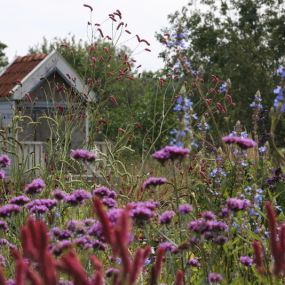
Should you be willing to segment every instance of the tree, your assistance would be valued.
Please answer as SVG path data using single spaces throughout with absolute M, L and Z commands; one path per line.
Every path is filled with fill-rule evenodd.
M 0 42 L 0 68 L 5 66 L 8 63 L 7 58 L 5 55 L 4 51 L 7 47 L 4 43 Z
M 260 89 L 267 111 L 272 106 L 274 97 L 273 92 L 276 70 L 285 54 L 285 14 L 284 1 L 276 0 L 202 0 L 199 4 L 200 10 L 195 9 L 192 1 L 180 10 L 169 16 L 170 27 L 163 30 L 157 37 L 165 46 L 165 50 L 161 54 L 167 68 L 174 67 L 176 60 L 177 44 L 181 44 L 181 36 L 186 44 L 181 53 L 189 59 L 193 66 L 203 66 L 206 79 L 214 74 L 225 80 L 231 78 L 231 93 L 236 103 L 236 107 L 232 115 L 233 124 L 238 118 L 249 125 L 250 119 L 249 105 L 253 100 L 254 94 Z M 176 45 L 170 43 L 169 39 L 175 37 Z

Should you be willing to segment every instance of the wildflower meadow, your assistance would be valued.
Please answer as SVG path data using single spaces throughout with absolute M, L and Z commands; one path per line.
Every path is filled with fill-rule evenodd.
M 17 134 L 24 128 L 22 112 L 15 116 L 10 130 L 0 130 L 1 144 L 0 167 L 0 285 L 101 285 L 105 284 L 122 285 L 148 284 L 152 285 L 221 284 L 285 284 L 285 173 L 284 138 L 280 137 L 285 105 L 285 62 L 279 61 L 272 75 L 276 85 L 269 95 L 271 99 L 266 123 L 263 123 L 265 106 L 262 92 L 257 90 L 252 94 L 245 110 L 248 120 L 231 120 L 238 115 L 238 102 L 232 89 L 234 79 L 223 78 L 219 75 L 206 73 L 203 66 L 196 66 L 184 52 L 187 45 L 187 30 L 177 30 L 172 33 L 165 33 L 161 42 L 165 49 L 166 68 L 149 78 L 139 73 L 139 64 L 132 59 L 132 52 L 151 53 L 151 47 L 147 39 L 135 34 L 127 25 L 119 9 L 107 15 L 107 23 L 112 25 L 113 35 L 106 34 L 102 23 L 89 21 L 87 27 L 91 41 L 80 48 L 82 52 L 81 66 L 86 84 L 97 96 L 94 102 L 77 102 L 77 109 L 73 105 L 43 115 L 48 120 L 53 140 L 47 142 L 46 166 L 25 170 L 19 160 Z M 88 137 L 80 147 L 74 149 L 70 146 L 71 134 L 79 125 L 77 116 L 83 108 L 88 108 L 90 123 Z M 126 100 L 115 93 L 128 88 L 136 94 L 135 113 L 119 105 Z M 116 45 L 127 40 L 135 41 L 137 50 L 128 52 L 117 49 Z M 70 43 L 61 43 L 55 48 L 68 58 L 75 54 Z M 103 152 L 91 144 L 99 139 L 107 145 Z M 93 6 L 84 4 L 83 8 L 92 16 Z M 145 95 L 140 96 L 139 90 L 146 90 Z M 66 95 L 69 90 L 61 90 Z

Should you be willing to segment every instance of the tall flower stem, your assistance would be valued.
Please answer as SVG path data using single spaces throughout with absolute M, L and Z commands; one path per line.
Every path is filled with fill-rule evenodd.
M 178 189 L 177 176 L 175 164 L 175 161 L 172 161 L 172 167 L 173 173 L 174 185 L 173 183 L 175 197 L 176 209 L 177 211 L 179 207 L 179 196 Z M 180 244 L 183 242 L 182 227 L 181 214 L 180 216 L 179 210 L 177 214 L 178 216 L 179 234 L 180 239 L 179 244 Z M 185 271 L 184 261 L 183 254 L 181 254 L 181 266 L 183 271 Z

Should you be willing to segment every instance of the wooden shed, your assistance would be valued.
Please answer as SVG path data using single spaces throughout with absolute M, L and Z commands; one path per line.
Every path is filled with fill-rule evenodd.
M 58 52 L 54 51 L 49 54 L 34 54 L 16 58 L 13 62 L 4 69 L 0 75 L 0 129 L 11 136 L 14 135 L 16 140 L 21 143 L 21 151 L 24 153 L 23 157 L 27 162 L 26 168 L 30 168 L 36 165 L 40 166 L 44 166 L 46 155 L 44 150 L 46 142 L 53 140 L 53 136 L 48 115 L 62 113 L 62 121 L 68 120 L 65 110 L 70 109 L 74 115 L 74 122 L 78 128 L 72 133 L 71 148 L 76 148 L 81 146 L 88 138 L 88 117 L 87 106 L 88 102 L 95 100 L 95 94 L 83 81 L 77 73 L 65 59 Z M 16 115 L 21 118 L 17 123 L 17 127 L 19 131 L 13 134 L 14 123 Z

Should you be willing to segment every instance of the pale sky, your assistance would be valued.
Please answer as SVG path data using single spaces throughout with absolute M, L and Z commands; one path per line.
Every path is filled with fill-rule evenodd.
M 26 54 L 29 47 L 41 42 L 44 36 L 48 39 L 52 39 L 56 37 L 64 38 L 70 34 L 75 35 L 77 39 L 87 40 L 87 23 L 90 17 L 89 10 L 82 5 L 89 4 L 94 8 L 93 15 L 93 21 L 101 23 L 108 17 L 108 14 L 113 12 L 118 8 L 122 13 L 124 22 L 128 23 L 128 28 L 134 36 L 136 34 L 150 42 L 152 53 L 144 52 L 139 53 L 145 46 L 139 47 L 134 53 L 138 53 L 135 58 L 144 70 L 156 70 L 162 66 L 162 61 L 157 57 L 162 48 L 161 44 L 157 42 L 154 36 L 160 29 L 168 25 L 167 15 L 181 9 L 183 5 L 187 4 L 189 0 L 144 0 L 142 1 L 132 0 L 28 0 L 0 0 L 0 41 L 9 46 L 5 51 L 10 61 L 17 56 L 22 56 Z M 102 26 L 107 35 L 111 29 L 111 21 L 108 21 Z M 127 42 L 126 45 L 133 49 L 137 44 L 136 38 Z M 126 34 L 121 38 L 121 42 L 132 37 Z

